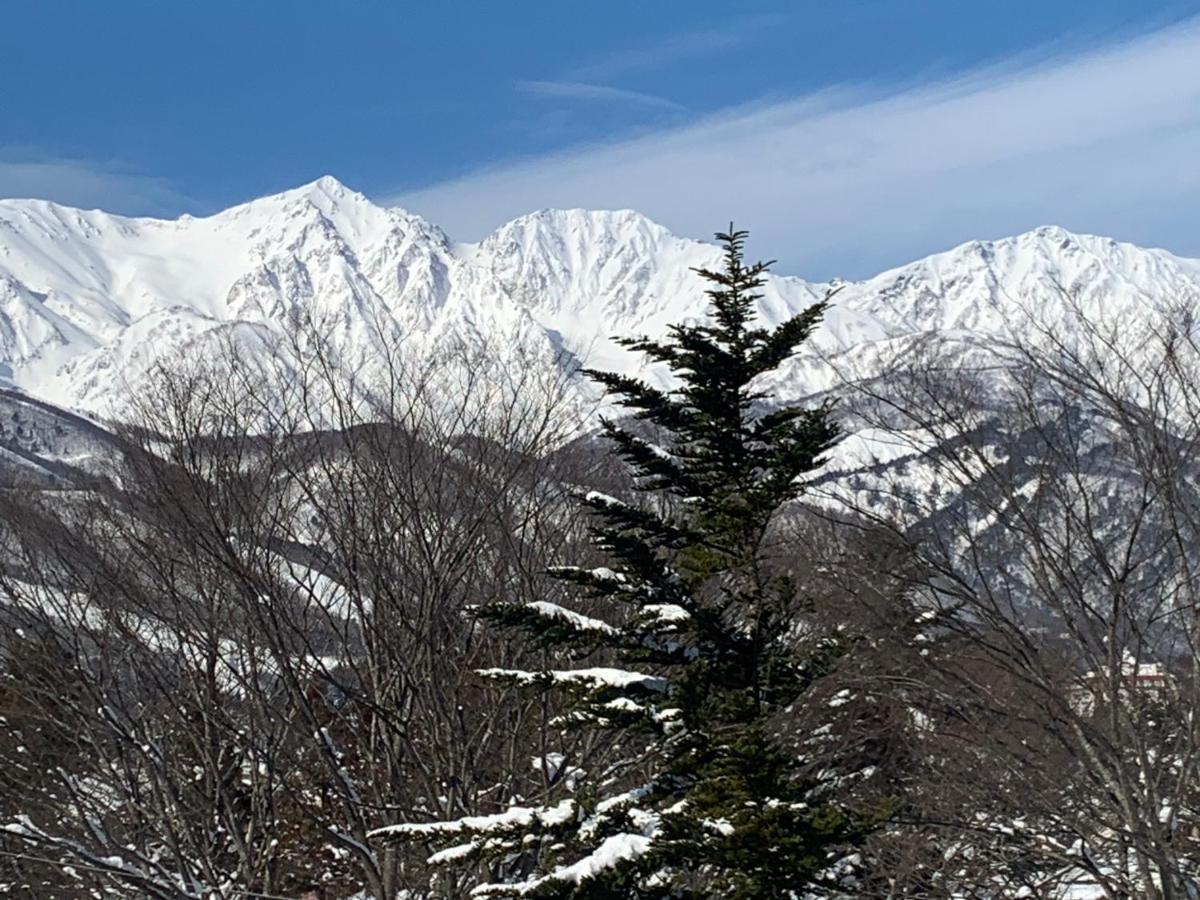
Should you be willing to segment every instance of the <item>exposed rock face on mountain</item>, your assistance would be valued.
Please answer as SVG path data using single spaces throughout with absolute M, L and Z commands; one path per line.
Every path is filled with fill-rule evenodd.
M 425 350 L 451 340 L 484 345 L 503 355 L 515 348 L 551 367 L 583 360 L 594 366 L 636 371 L 641 362 L 613 345 L 612 336 L 661 332 L 667 323 L 700 317 L 707 302 L 690 267 L 717 264 L 716 247 L 679 237 L 632 211 L 545 210 L 514 220 L 476 244 L 456 244 L 437 227 L 403 210 L 382 208 L 327 176 L 301 188 L 238 206 L 208 218 L 132 219 L 27 200 L 0 201 L 0 383 L 66 408 L 101 415 L 119 414 L 156 360 L 208 355 L 231 336 L 246 353 L 269 352 L 273 340 L 303 320 L 315 321 L 343 360 L 368 364 L 387 346 Z M 862 372 L 915 336 L 937 333 L 973 344 L 1024 326 L 1069 325 L 1072 309 L 1116 321 L 1151 306 L 1200 295 L 1200 263 L 1102 238 L 1043 228 L 1011 239 L 971 243 L 863 281 L 843 285 L 814 345 L 791 364 L 774 388 L 786 394 L 805 394 L 829 388 L 841 363 Z M 776 323 L 825 295 L 829 285 L 773 275 L 760 310 L 766 323 Z

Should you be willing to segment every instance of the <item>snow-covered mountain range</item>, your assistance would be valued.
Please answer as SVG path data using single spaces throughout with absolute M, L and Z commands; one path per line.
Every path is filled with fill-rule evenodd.
M 552 364 L 566 353 L 599 367 L 635 370 L 641 365 L 610 342 L 613 336 L 661 332 L 667 323 L 701 316 L 707 301 L 690 267 L 719 263 L 712 244 L 680 238 L 634 211 L 545 210 L 516 219 L 476 244 L 456 243 L 436 226 L 400 208 L 382 208 L 329 176 L 302 187 L 237 206 L 207 218 L 128 218 L 33 200 L 0 200 L 0 384 L 62 407 L 102 416 L 117 414 L 155 360 L 213 352 L 222 336 L 240 334 L 250 348 L 311 314 L 344 358 L 369 361 L 383 345 L 431 348 L 448 339 L 524 349 Z M 792 362 L 775 387 L 785 393 L 804 394 L 829 388 L 838 358 L 857 367 L 917 336 L 934 332 L 974 341 L 1008 333 L 1031 309 L 1044 324 L 1067 319 L 1064 291 L 1091 317 L 1133 316 L 1147 305 L 1200 295 L 1200 262 L 1049 226 L 1006 240 L 969 243 L 865 280 L 843 285 L 812 349 Z M 773 275 L 761 303 L 763 319 L 774 324 L 825 295 L 829 285 Z

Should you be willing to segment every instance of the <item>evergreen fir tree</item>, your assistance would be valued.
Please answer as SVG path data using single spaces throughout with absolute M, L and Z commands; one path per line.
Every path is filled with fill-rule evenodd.
M 561 726 L 611 730 L 644 780 L 624 791 L 619 766 L 551 808 L 515 807 L 498 815 L 382 829 L 391 837 L 457 837 L 433 862 L 479 858 L 493 860 L 493 882 L 477 887 L 476 895 L 581 898 L 782 898 L 806 896 L 865 827 L 836 804 L 836 791 L 821 783 L 779 731 L 779 721 L 844 649 L 837 634 L 814 641 L 800 618 L 797 585 L 765 560 L 764 544 L 780 509 L 797 497 L 838 436 L 828 405 L 763 410 L 768 399 L 754 385 L 786 360 L 820 323 L 828 299 L 771 330 L 754 326 L 755 308 L 769 263 L 744 263 L 744 230 L 716 236 L 725 250 L 722 270 L 695 270 L 707 283 L 712 312 L 708 324 L 672 326 L 666 340 L 628 339 L 621 343 L 670 368 L 678 387 L 663 391 L 636 377 L 588 371 L 633 416 L 669 436 L 659 444 L 646 439 L 647 428 L 606 419 L 602 427 L 636 478 L 637 489 L 670 501 L 634 505 L 594 491 L 581 498 L 595 518 L 594 536 L 611 562 L 605 569 L 561 568 L 552 572 L 585 595 L 612 600 L 612 623 L 543 601 L 494 605 L 481 610 L 487 621 L 529 633 L 564 660 L 599 652 L 620 667 L 567 668 L 544 672 L 488 670 L 486 676 L 563 692 L 568 708 Z

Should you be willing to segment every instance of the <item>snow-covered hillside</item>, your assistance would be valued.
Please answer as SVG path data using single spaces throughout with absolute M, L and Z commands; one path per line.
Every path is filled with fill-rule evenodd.
M 294 190 L 246 203 L 207 218 L 131 219 L 34 200 L 0 200 L 0 384 L 68 408 L 103 415 L 117 414 L 154 360 L 211 352 L 222 335 L 245 332 L 244 347 L 268 346 L 261 336 L 283 332 L 305 315 L 317 320 L 343 359 L 369 362 L 383 346 L 426 349 L 448 339 L 487 344 L 493 349 L 523 347 L 522 359 L 538 358 L 553 366 L 566 353 L 596 366 L 632 370 L 640 365 L 609 340 L 629 333 L 660 333 L 667 323 L 701 316 L 706 302 L 691 267 L 718 263 L 713 245 L 679 238 L 633 211 L 546 210 L 516 219 L 476 244 L 457 244 L 435 226 L 399 208 L 383 209 L 329 176 Z M 973 340 L 1004 333 L 1033 309 L 1041 322 L 1067 321 L 1060 285 L 1092 316 L 1120 318 L 1151 305 L 1200 295 L 1200 263 L 1102 238 L 1043 228 L 1011 239 L 971 243 L 842 288 L 815 345 L 783 374 L 778 389 L 799 395 L 829 387 L 834 369 L 822 357 L 833 355 L 858 369 L 916 335 L 936 333 Z M 766 322 L 777 322 L 824 295 L 829 285 L 772 276 L 761 306 Z

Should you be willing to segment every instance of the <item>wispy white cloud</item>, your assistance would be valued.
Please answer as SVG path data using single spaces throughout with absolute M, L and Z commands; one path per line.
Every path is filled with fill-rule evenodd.
M 654 95 L 609 86 L 579 82 L 557 81 L 522 81 L 517 84 L 518 89 L 531 94 L 546 97 L 571 100 L 611 102 L 673 110 L 684 110 L 682 105 L 668 99 Z
M 1041 63 L 1025 60 L 887 94 L 848 87 L 768 105 L 734 109 L 689 124 L 606 145 L 587 146 L 505 165 L 389 198 L 431 218 L 464 239 L 476 238 L 513 216 L 547 205 L 638 209 L 683 234 L 705 235 L 732 218 L 754 229 L 754 251 L 778 258 L 785 269 L 815 276 L 857 276 L 969 238 L 997 236 L 1051 222 L 1200 255 L 1195 213 L 1200 201 L 1200 77 L 1200 20 L 1191 20 L 1145 35 Z
M 746 45 L 766 29 L 777 25 L 791 17 L 775 14 L 760 14 L 736 17 L 718 27 L 695 28 L 667 35 L 653 41 L 615 51 L 589 62 L 580 65 L 570 71 L 569 78 L 582 81 L 604 81 L 628 74 L 666 68 L 686 61 L 708 57 Z
M 81 208 L 101 208 L 111 212 L 135 215 L 177 215 L 183 210 L 195 208 L 196 203 L 175 189 L 167 179 L 141 174 L 115 163 L 58 157 L 30 148 L 0 148 L 0 198 L 39 198 Z

